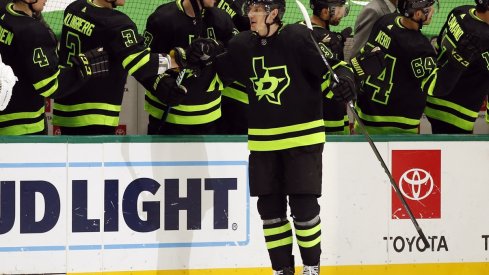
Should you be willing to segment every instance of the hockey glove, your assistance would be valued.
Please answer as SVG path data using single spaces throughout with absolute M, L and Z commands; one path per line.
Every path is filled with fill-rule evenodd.
M 348 102 L 352 100 L 356 99 L 357 87 L 354 76 L 353 72 L 346 67 L 342 66 L 336 69 L 335 72 L 339 79 L 339 83 L 338 83 L 332 87 L 333 97 L 336 100 L 342 102 Z
M 479 45 L 479 38 L 470 34 L 465 33 L 459 40 L 455 49 L 451 51 L 450 60 L 452 62 L 456 62 L 463 67 L 467 68 L 470 64 L 481 52 Z
M 74 67 L 78 69 L 79 74 L 82 79 L 87 79 L 93 77 L 106 77 L 109 73 L 109 58 L 107 52 L 103 51 L 103 48 L 96 48 L 72 57 L 71 60 L 74 65 Z
M 154 84 L 155 95 L 160 101 L 168 106 L 176 106 L 180 104 L 184 99 L 187 93 L 187 91 L 185 87 L 176 83 L 176 79 L 165 73 L 159 75 Z
M 378 46 L 373 48 L 364 48 L 356 57 L 352 58 L 351 63 L 355 73 L 355 76 L 359 82 L 365 80 L 368 76 L 372 75 L 374 76 L 379 75 L 386 66 L 385 61 L 385 54 Z
M 1 111 L 5 110 L 10 100 L 12 95 L 12 91 L 14 86 L 18 80 L 10 66 L 6 65 L 2 62 L 1 55 L 0 58 L 0 111 Z
M 224 48 L 223 44 L 215 40 L 208 38 L 200 38 L 193 41 L 186 50 L 187 57 L 187 61 L 190 66 L 197 66 L 201 68 L 211 65 L 217 56 L 225 52 L 225 48 Z

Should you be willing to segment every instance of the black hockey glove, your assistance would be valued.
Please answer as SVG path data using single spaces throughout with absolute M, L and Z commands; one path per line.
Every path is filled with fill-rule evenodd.
M 463 67 L 467 68 L 470 64 L 481 52 L 479 45 L 479 38 L 470 34 L 464 33 L 458 42 L 456 49 L 452 50 L 450 57 L 450 60 L 456 62 Z
M 71 61 L 74 65 L 82 79 L 87 79 L 91 77 L 104 77 L 109 75 L 109 58 L 107 52 L 104 51 L 103 48 L 96 48 L 72 57 Z
M 364 48 L 356 57 L 352 58 L 351 63 L 357 79 L 360 82 L 364 80 L 369 76 L 372 75 L 374 76 L 379 75 L 386 66 L 385 61 L 385 54 L 378 46 L 373 48 Z
M 169 74 L 164 73 L 159 75 L 154 84 L 155 94 L 158 100 L 169 106 L 176 106 L 180 104 L 184 99 L 187 93 L 187 91 L 185 87 L 176 83 L 176 79 L 170 76 Z
M 211 65 L 217 56 L 225 52 L 225 48 L 224 48 L 223 44 L 213 39 L 207 38 L 200 38 L 193 41 L 186 50 L 187 58 L 187 63 L 192 67 L 196 66 L 200 68 Z
M 354 76 L 353 72 L 346 67 L 338 67 L 335 71 L 339 79 L 339 83 L 332 86 L 333 98 L 337 101 L 344 102 L 348 102 L 356 99 L 357 87 Z

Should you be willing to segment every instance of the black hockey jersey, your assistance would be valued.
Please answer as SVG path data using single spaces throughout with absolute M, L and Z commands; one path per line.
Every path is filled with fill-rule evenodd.
M 432 72 L 436 67 L 436 56 L 434 50 L 429 41 L 420 31 L 407 29 L 400 22 L 401 16 L 396 13 L 385 15 L 376 21 L 370 34 L 365 50 L 369 47 L 378 47 L 385 52 L 385 68 L 380 74 L 368 76 L 362 86 L 363 93 L 359 94 L 355 108 L 370 134 L 417 134 L 420 121 L 426 102 L 426 94 L 421 88 L 424 80 L 429 77 Z M 355 126 L 356 132 L 361 132 L 356 122 Z
M 249 19 L 245 13 L 244 15 L 243 5 L 245 1 L 237 0 L 219 0 L 217 4 L 216 3 L 216 7 L 225 11 L 230 15 L 234 24 L 239 31 L 243 31 L 251 29 L 250 28 L 250 23 Z
M 237 32 L 231 19 L 223 10 L 212 8 L 202 10 L 202 20 L 200 24 L 197 20 L 186 15 L 183 7 L 182 0 L 164 4 L 157 8 L 148 18 L 145 32 L 146 44 L 154 52 L 169 53 L 173 48 L 178 47 L 186 48 L 192 40 L 201 37 L 212 38 L 226 44 Z M 166 123 L 185 125 L 196 125 L 209 123 L 217 120 L 221 115 L 221 91 L 224 85 L 211 67 L 205 67 L 197 78 L 188 71 L 181 84 L 187 88 L 187 95 L 180 105 L 172 107 L 166 119 Z M 151 91 L 146 91 L 145 110 L 154 118 L 161 119 L 167 108 L 164 102 L 159 101 Z
M 450 12 L 438 38 L 438 42 L 439 54 L 438 58 L 440 63 L 445 63 L 451 51 L 457 47 L 458 40 L 466 33 L 478 38 L 478 42 L 481 52 L 476 58 L 460 76 L 453 90 L 447 96 L 428 96 L 425 113 L 430 120 L 438 120 L 460 129 L 460 133 L 471 133 L 483 101 L 489 92 L 489 25 L 476 16 L 474 6 L 462 6 L 454 9 Z
M 97 6 L 90 0 L 76 0 L 65 9 L 60 44 L 60 63 L 66 66 L 71 66 L 70 57 L 74 55 L 94 48 L 103 47 L 109 56 L 110 76 L 103 78 L 93 79 L 86 83 L 79 93 L 54 101 L 53 124 L 66 127 L 77 127 L 97 125 L 110 126 L 114 127 L 118 125 L 125 84 L 128 73 L 133 76 L 147 88 L 151 88 L 158 73 L 159 61 L 159 55 L 150 53 L 149 49 L 145 47 L 143 37 L 139 35 L 135 23 L 125 14 L 116 10 Z
M 46 134 L 44 109 L 45 103 L 45 97 L 56 97 L 71 92 L 76 89 L 79 79 L 74 69 L 60 70 L 58 66 L 57 41 L 52 31 L 45 23 L 22 12 L 13 9 L 13 4 L 8 4 L 5 9 L 0 10 L 0 51 L 4 63 L 11 66 L 19 80 L 14 87 L 10 103 L 5 110 L 0 112 L 0 135 Z
M 323 102 L 323 116 L 326 134 L 350 134 L 349 124 L 349 120 L 346 109 L 346 106 L 344 102 L 340 102 L 334 99 L 332 91 L 328 89 L 325 94 L 326 96 Z M 313 24 L 313 36 L 319 44 L 320 48 L 327 58 L 340 60 L 344 60 L 343 47 L 332 47 L 329 45 L 339 45 L 343 44 L 339 40 L 337 34 L 321 26 Z M 302 24 L 306 24 L 303 21 Z
M 251 151 L 272 151 L 323 143 L 325 138 L 322 104 L 324 96 L 321 86 L 326 78 L 327 70 L 320 55 L 313 44 L 309 31 L 305 26 L 298 24 L 292 24 L 283 27 L 270 37 L 261 38 L 252 31 L 242 32 L 230 41 L 227 54 L 216 61 L 219 72 L 227 82 L 232 79 L 244 84 L 249 97 L 248 136 L 248 146 Z

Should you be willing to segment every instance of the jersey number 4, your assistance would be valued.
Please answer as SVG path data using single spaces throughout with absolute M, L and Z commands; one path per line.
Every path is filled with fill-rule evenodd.
M 38 64 L 40 67 L 44 67 L 49 65 L 49 61 L 47 57 L 43 51 L 42 48 L 35 48 L 33 52 L 33 62 L 34 64 Z
M 396 62 L 396 58 L 389 55 L 385 55 L 385 69 L 377 76 L 369 76 L 364 84 L 371 87 L 375 90 L 374 91 L 372 97 L 373 101 L 386 105 L 388 102 L 390 93 L 392 89 L 393 85 L 392 81 L 394 74 L 394 70 Z

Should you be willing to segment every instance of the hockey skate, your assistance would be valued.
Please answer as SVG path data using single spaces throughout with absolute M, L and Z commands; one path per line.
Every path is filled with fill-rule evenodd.
M 309 266 L 305 265 L 303 268 L 302 275 L 317 275 L 321 274 L 319 272 L 320 268 L 319 265 L 313 266 Z
M 280 270 L 274 270 L 274 275 L 294 275 L 294 268 L 292 267 L 285 267 Z

